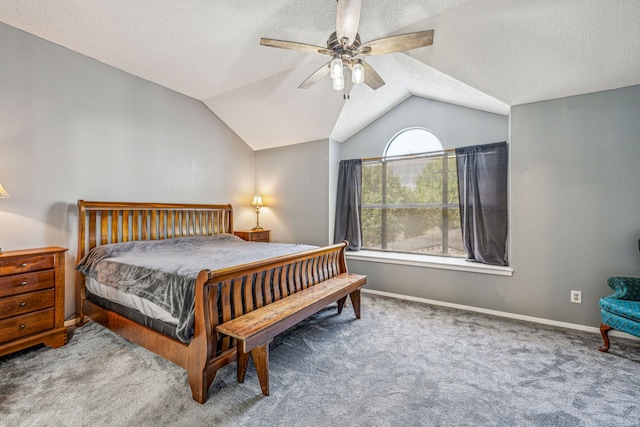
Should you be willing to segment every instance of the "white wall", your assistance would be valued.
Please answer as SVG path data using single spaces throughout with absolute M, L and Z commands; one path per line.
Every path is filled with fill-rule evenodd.
M 6 250 L 56 245 L 69 248 L 66 259 L 66 317 L 74 312 L 74 267 L 76 254 L 77 200 L 234 203 L 236 228 L 247 228 L 254 219 L 247 201 L 254 193 L 255 153 L 202 103 L 0 23 L 0 181 L 11 195 L 11 199 L 0 199 L 0 247 Z

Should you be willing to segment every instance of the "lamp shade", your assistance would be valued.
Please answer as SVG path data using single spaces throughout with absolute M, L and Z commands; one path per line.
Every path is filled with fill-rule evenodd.
M 8 192 L 4 189 L 1 183 L 0 184 L 0 198 L 9 198 L 10 196 Z
M 259 195 L 255 195 L 251 204 L 251 206 L 254 206 L 259 207 L 264 205 L 262 199 L 261 195 L 257 194 Z

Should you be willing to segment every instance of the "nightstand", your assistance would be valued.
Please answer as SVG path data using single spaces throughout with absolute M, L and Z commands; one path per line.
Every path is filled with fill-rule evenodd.
M 261 242 L 270 242 L 270 230 L 246 230 L 242 231 L 234 231 L 235 235 L 243 239 L 248 241 Z
M 47 247 L 35 249 L 7 251 L 0 255 L 0 356 L 42 343 L 54 349 L 67 343 L 67 330 L 64 325 L 65 253 L 67 249 L 59 247 Z

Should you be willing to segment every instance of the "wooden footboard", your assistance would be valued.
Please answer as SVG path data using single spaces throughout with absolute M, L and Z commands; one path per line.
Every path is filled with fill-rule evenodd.
M 207 391 L 213 380 L 218 369 L 236 358 L 234 339 L 227 336 L 217 336 L 215 330 L 218 325 L 288 296 L 347 271 L 344 253 L 347 243 L 343 242 L 335 245 L 265 260 L 211 272 L 205 270 L 199 274 L 196 288 L 194 337 L 189 347 L 189 380 L 194 400 L 203 403 L 207 400 Z M 222 363 L 218 357 L 229 357 Z
M 129 340 L 146 348 L 188 370 L 188 377 L 194 399 L 203 404 L 206 400 L 208 390 L 218 369 L 236 360 L 236 346 L 233 338 L 217 336 L 215 329 L 219 324 L 276 301 L 347 271 L 344 253 L 346 242 L 215 271 L 204 269 L 199 273 L 196 284 L 194 337 L 188 345 L 159 333 L 123 316 L 85 300 L 85 278 L 80 272 L 76 276 L 77 325 L 83 325 L 85 315 L 113 330 Z M 78 262 L 94 247 L 105 244 L 139 240 L 156 240 L 185 236 L 233 233 L 232 205 L 207 205 L 105 202 L 87 202 L 79 200 Z

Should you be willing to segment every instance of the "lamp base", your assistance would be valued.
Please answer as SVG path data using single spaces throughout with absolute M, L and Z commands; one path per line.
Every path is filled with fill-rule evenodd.
M 264 228 L 258 225 L 254 227 L 250 230 L 255 231 L 262 231 L 263 229 Z

